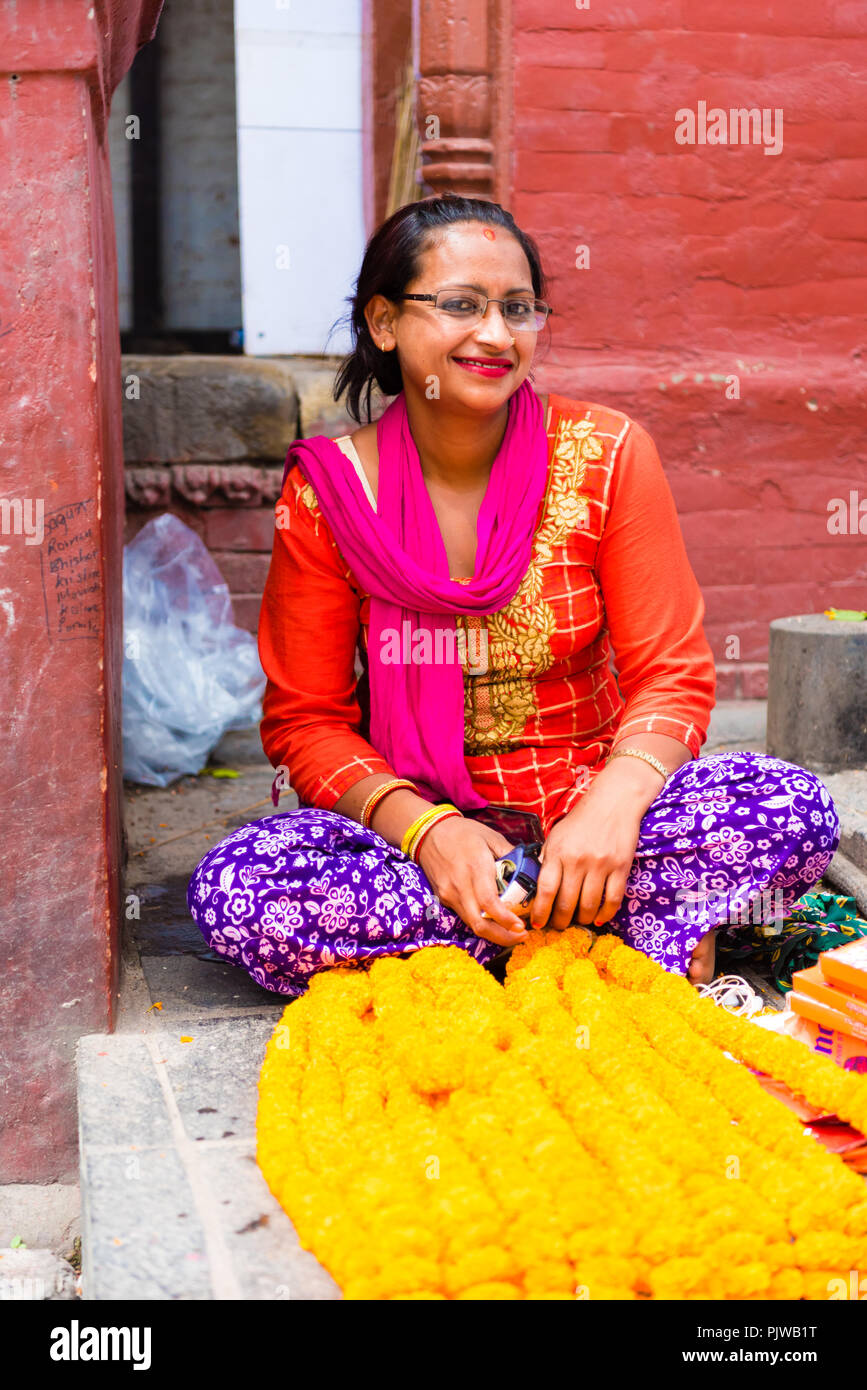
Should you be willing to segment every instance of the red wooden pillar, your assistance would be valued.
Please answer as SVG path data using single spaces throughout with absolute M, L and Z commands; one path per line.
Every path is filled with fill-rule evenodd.
M 420 0 L 417 11 L 418 82 L 417 117 L 423 159 L 422 177 L 433 193 L 450 192 L 500 200 L 508 197 L 510 165 L 509 117 L 510 109 L 511 18 L 509 0 Z
M 366 231 L 369 236 L 385 217 L 395 137 L 395 114 L 398 95 L 412 40 L 412 0 L 363 0 L 363 131 L 364 153 L 363 190 Z
M 0 419 L 0 700 L 5 735 L 0 740 L 0 881 L 0 1183 L 65 1181 L 77 1174 L 74 1042 L 83 1033 L 112 1029 L 117 980 L 121 811 L 120 705 L 123 473 L 116 263 L 106 125 L 111 95 L 140 48 L 154 33 L 163 0 L 5 0 L 0 6 Z

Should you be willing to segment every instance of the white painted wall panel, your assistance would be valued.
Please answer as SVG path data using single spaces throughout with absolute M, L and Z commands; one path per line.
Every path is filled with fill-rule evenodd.
M 361 0 L 293 0 L 285 8 L 271 0 L 235 0 L 239 184 L 244 346 L 248 354 L 314 353 L 344 351 L 350 342 L 344 330 L 328 339 L 333 323 L 344 313 L 363 250 L 361 107 Z
M 238 30 L 261 30 L 272 35 L 278 35 L 293 32 L 312 34 L 349 34 L 360 32 L 360 6 L 357 0 L 235 0 L 235 23 Z

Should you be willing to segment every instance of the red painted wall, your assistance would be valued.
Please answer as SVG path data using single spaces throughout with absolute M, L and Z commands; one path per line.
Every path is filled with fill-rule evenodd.
M 42 511 L 42 535 L 10 524 L 0 539 L 0 629 L 3 633 L 0 691 L 5 736 L 0 740 L 0 784 L 3 788 L 0 925 L 0 1183 L 66 1181 L 77 1174 L 74 1044 L 79 1035 L 111 1028 L 116 981 L 121 826 L 120 771 L 121 546 L 123 517 L 123 475 L 115 249 L 105 124 L 110 94 L 155 26 L 162 0 L 20 0 L 0 6 L 0 266 L 0 376 L 5 391 L 0 416 L 0 498 Z
M 538 239 L 551 280 L 550 299 L 557 312 L 536 385 L 617 406 L 639 419 L 654 435 L 678 504 L 691 560 L 707 601 L 706 630 L 720 668 L 719 697 L 765 693 L 768 622 L 778 616 L 866 604 L 867 546 L 864 535 L 828 535 L 828 501 L 865 485 L 864 438 L 867 410 L 864 310 L 867 299 L 867 9 L 848 0 L 684 5 L 678 0 L 636 0 L 629 8 L 513 0 L 513 142 L 511 207 L 521 224 Z M 783 151 L 774 156 L 754 145 L 676 143 L 676 111 L 712 107 L 782 108 Z M 736 375 L 741 398 L 727 398 L 725 378 Z M 589 247 L 589 268 L 576 268 L 577 247 Z M 726 642 L 739 639 L 739 659 L 727 660 Z

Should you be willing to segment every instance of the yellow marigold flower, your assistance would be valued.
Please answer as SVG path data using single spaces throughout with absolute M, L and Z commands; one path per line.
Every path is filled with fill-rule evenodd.
M 486 1246 L 466 1253 L 452 1263 L 446 1271 L 444 1287 L 454 1296 L 465 1289 L 481 1284 L 498 1282 L 511 1283 L 521 1277 L 521 1271 L 514 1255 L 511 1251 L 493 1246 Z
M 572 1264 L 565 1261 L 552 1261 L 541 1263 L 527 1264 L 523 1273 L 523 1286 L 527 1299 L 535 1299 L 557 1295 L 574 1298 L 576 1279 Z
M 612 952 L 621 944 L 618 938 L 612 934 L 598 935 L 592 944 L 589 954 L 594 967 L 600 972 L 605 971 Z
M 847 1234 L 858 1236 L 867 1235 L 867 1202 L 860 1202 L 849 1209 L 846 1219 L 844 1228 Z
M 391 1301 L 407 1301 L 436 1300 L 447 1301 L 447 1295 L 440 1292 L 428 1291 L 420 1291 L 418 1292 L 391 1295 Z
M 800 1270 L 794 1269 L 785 1269 L 772 1276 L 764 1297 L 770 1300 L 798 1300 L 805 1297 L 804 1286 L 804 1277 Z
M 839 1270 L 831 1269 L 808 1271 L 802 1274 L 803 1288 L 802 1297 L 808 1300 L 819 1301 L 828 1301 L 837 1288 L 841 1275 Z M 844 1277 L 848 1286 L 848 1271 Z
M 680 1299 L 699 1292 L 704 1297 L 719 1297 L 719 1293 L 715 1295 L 708 1290 L 709 1278 L 712 1274 L 705 1260 L 698 1257 L 682 1257 L 665 1261 L 652 1270 L 647 1277 L 648 1284 L 654 1297 L 661 1299 Z
M 714 1296 L 732 1300 L 744 1299 L 764 1295 L 771 1284 L 771 1272 L 766 1264 L 755 1261 L 750 1263 L 720 1265 L 715 1272 L 710 1284 L 716 1284 L 718 1291 Z
M 272 1190 L 288 1212 L 304 1246 L 314 1251 L 350 1299 L 744 1298 L 829 1297 L 828 1280 L 867 1263 L 867 1204 L 861 1179 L 804 1134 L 798 1121 L 760 1086 L 748 1066 L 778 1076 L 814 1103 L 867 1120 L 867 1085 L 789 1039 L 775 1037 L 699 998 L 689 985 L 611 937 L 576 928 L 535 934 L 512 953 L 504 989 L 466 953 L 451 947 L 427 948 L 406 960 L 382 959 L 366 970 L 340 968 L 315 977 L 307 994 L 286 1008 L 267 1049 L 260 1076 L 257 1157 Z
M 456 1295 L 457 1300 L 480 1300 L 484 1301 L 517 1300 L 521 1299 L 521 1293 L 516 1285 L 504 1282 L 491 1282 L 479 1284 L 466 1288 Z
M 409 1256 L 400 1256 L 382 1260 L 382 1273 L 379 1280 L 381 1292 L 376 1296 L 380 1298 L 389 1298 L 398 1293 L 407 1292 L 425 1288 L 436 1291 L 441 1289 L 442 1281 L 440 1268 L 437 1262 Z
M 867 1265 L 867 1240 L 842 1236 L 836 1232 L 812 1230 L 799 1237 L 794 1246 L 796 1262 L 802 1270 L 827 1269 L 833 1265 L 847 1270 Z
M 594 1287 L 608 1286 L 621 1287 L 631 1287 L 635 1276 L 635 1269 L 632 1261 L 628 1258 L 602 1255 L 576 1261 L 576 1276 L 578 1283 L 588 1288 L 590 1297 L 596 1297 Z

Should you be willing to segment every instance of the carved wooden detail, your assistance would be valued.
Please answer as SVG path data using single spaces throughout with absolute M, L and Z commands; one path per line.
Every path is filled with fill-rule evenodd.
M 450 191 L 470 196 L 497 198 L 505 195 L 498 138 L 504 126 L 501 116 L 509 94 L 498 91 L 505 54 L 504 45 L 511 40 L 506 21 L 507 0 L 420 0 L 417 11 L 418 81 L 416 116 L 420 137 L 421 179 L 432 192 Z

